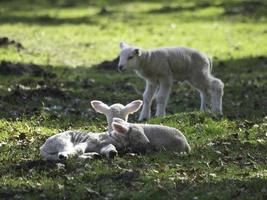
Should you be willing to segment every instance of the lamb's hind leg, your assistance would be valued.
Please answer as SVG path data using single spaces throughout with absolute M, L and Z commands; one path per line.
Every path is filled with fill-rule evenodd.
M 100 157 L 100 154 L 96 152 L 88 152 L 83 154 L 79 156 L 78 157 L 78 158 L 83 159 L 92 159 Z
M 222 114 L 222 105 L 223 89 L 223 85 L 222 81 L 216 78 L 211 75 L 207 74 L 202 74 L 204 75 L 199 75 L 190 81 L 191 84 L 198 89 L 201 93 L 201 96 L 203 93 L 203 97 L 201 97 L 201 110 L 205 108 L 205 104 L 207 103 L 210 104 L 210 105 L 212 112 Z
M 143 105 L 141 113 L 138 120 L 141 121 L 145 120 L 150 118 L 151 114 L 151 107 L 152 101 L 158 86 L 156 82 L 147 80 L 146 83 L 146 87 L 145 91 L 143 95 Z
M 164 116 L 166 113 L 166 108 L 170 93 L 171 92 L 172 80 L 166 79 L 162 80 L 160 83 L 159 93 L 158 91 L 156 102 L 157 100 L 157 107 L 156 116 Z
M 219 79 L 214 77 L 210 77 L 210 83 L 209 87 L 210 99 L 211 109 L 213 112 L 222 114 L 222 104 L 223 92 L 224 86 L 223 82 Z

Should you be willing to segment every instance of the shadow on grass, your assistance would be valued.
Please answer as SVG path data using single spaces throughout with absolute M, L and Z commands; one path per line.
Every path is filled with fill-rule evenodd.
M 75 18 L 59 18 L 47 15 L 39 16 L 24 16 L 18 15 L 20 16 L 5 15 L 7 16 L 1 16 L 0 19 L 0 23 L 24 23 L 31 24 L 48 25 L 52 25 L 71 24 L 88 24 L 92 25 L 93 24 L 97 24 L 97 22 L 92 20 L 90 17 L 85 17 L 87 16 Z
M 169 6 L 167 5 L 163 6 L 160 8 L 150 10 L 148 13 L 153 14 L 164 14 L 177 13 L 187 11 L 193 11 L 191 12 L 201 9 L 211 7 L 219 7 L 223 8 L 224 12 L 223 12 L 222 16 L 229 16 L 240 15 L 243 17 L 250 17 L 256 19 L 262 17 L 266 17 L 267 15 L 267 11 L 266 7 L 267 5 L 265 1 L 261 0 L 253 1 L 255 0 L 246 0 L 242 1 L 189 1 L 191 2 L 181 4 L 177 3 L 177 5 L 173 5 L 173 4 Z
M 266 148 L 262 145 L 251 143 L 243 143 L 233 135 L 225 139 L 220 138 L 212 141 L 212 145 L 205 145 L 196 147 L 190 155 L 179 155 L 167 152 L 157 153 L 150 155 L 143 155 L 136 158 L 127 156 L 121 156 L 123 158 L 113 163 L 123 168 L 109 168 L 110 170 L 104 170 L 103 173 L 95 173 L 93 168 L 87 171 L 83 168 L 86 163 L 71 162 L 61 163 L 36 160 L 18 163 L 5 166 L 0 173 L 5 173 L 12 172 L 12 176 L 17 177 L 32 178 L 27 174 L 32 174 L 36 176 L 48 177 L 56 180 L 56 184 L 61 184 L 63 181 L 65 189 L 72 193 L 76 192 L 74 185 L 81 188 L 84 183 L 90 181 L 90 188 L 105 196 L 105 191 L 98 191 L 100 186 L 107 187 L 112 181 L 113 187 L 117 187 L 126 195 L 144 195 L 148 198 L 164 195 L 181 199 L 191 199 L 196 196 L 200 198 L 211 199 L 216 199 L 219 195 L 224 199 L 236 198 L 239 199 L 248 198 L 264 199 L 267 195 L 263 190 L 267 182 L 263 177 L 253 175 L 255 168 L 265 166 L 267 161 L 262 155 L 266 155 Z M 48 188 L 54 192 L 47 193 L 47 188 L 44 186 L 34 187 L 28 185 L 14 187 L 6 186 L 0 189 L 0 197 L 5 198 L 11 198 L 17 195 L 27 195 L 38 196 L 42 193 L 57 196 L 58 187 Z M 167 171 L 171 171 L 175 170 L 175 179 L 174 184 L 169 184 L 168 177 L 161 176 L 161 171 L 168 165 Z M 212 173 L 224 174 L 225 178 L 219 180 L 209 175 Z M 146 174 L 148 169 L 158 171 L 158 173 L 151 175 Z M 140 182 L 145 185 L 142 190 L 137 189 Z M 123 172 L 122 171 L 129 167 L 135 170 Z M 130 192 L 125 188 L 132 186 Z M 126 165 L 130 159 L 131 166 Z M 153 180 L 157 179 L 161 177 L 157 183 Z M 243 170 L 248 169 L 251 174 Z M 76 179 L 67 179 L 74 176 Z M 99 165 L 107 165 L 104 162 Z M 142 171 L 146 172 L 139 176 Z M 148 159 L 144 164 L 144 160 Z M 82 193 L 86 193 L 85 189 Z M 79 173 L 77 176 L 77 169 Z M 160 184 L 159 188 L 157 184 Z
M 115 7 L 118 4 L 125 4 L 133 2 L 131 1 L 123 1 L 119 0 L 113 1 L 103 1 L 96 3 L 92 1 L 81 0 L 76 2 L 67 0 L 63 1 L 43 1 L 43 4 L 36 4 L 33 2 L 26 0 L 24 4 L 13 0 L 11 3 L 6 3 L 2 5 L 3 9 L 0 13 L 0 23 L 12 23 L 10 24 L 19 23 L 31 24 L 50 25 L 73 24 L 85 24 L 94 25 L 98 24 L 99 17 L 110 17 L 115 13 L 108 8 Z M 205 1 L 194 1 L 177 3 L 175 6 L 172 1 L 170 5 L 163 1 L 155 1 L 163 4 L 161 7 L 156 9 L 152 9 L 144 13 L 150 15 L 164 14 L 165 15 L 178 13 L 186 11 L 189 11 L 193 14 L 188 16 L 179 15 L 179 21 L 189 22 L 219 20 L 234 16 L 239 16 L 233 19 L 240 21 L 254 21 L 256 20 L 266 18 L 267 14 L 267 4 L 263 1 L 258 0 L 258 1 L 249 0 L 243 1 L 213 1 L 209 0 Z M 48 14 L 44 15 L 39 15 L 39 11 L 55 8 L 61 9 L 65 7 L 83 7 L 86 6 L 99 6 L 99 12 L 94 16 L 88 16 L 68 18 L 60 18 L 55 15 L 53 16 Z M 203 15 L 195 17 L 194 12 L 200 9 L 207 8 L 209 7 L 220 7 L 224 10 L 222 14 L 207 16 Z M 133 13 L 130 20 L 126 20 L 129 24 L 134 19 L 140 21 L 147 16 L 144 15 L 140 16 Z M 16 11 L 28 11 L 32 14 L 20 14 Z M 127 15 L 123 18 L 127 19 Z
M 68 116 L 90 118 L 95 117 L 94 112 L 90 108 L 90 101 L 94 99 L 98 99 L 111 104 L 116 102 L 127 103 L 135 99 L 141 99 L 143 88 L 139 83 L 143 83 L 143 81 L 134 75 L 119 74 L 115 71 L 109 70 L 98 70 L 84 67 L 74 68 L 44 66 L 40 66 L 29 64 L 24 64 L 23 67 L 32 66 L 31 70 L 22 74 L 5 74 L 1 89 L 0 102 L 0 117 L 5 118 L 30 117 L 38 115 L 43 111 L 48 112 L 51 117 L 60 119 Z M 224 60 L 222 61 L 214 59 L 214 65 L 213 74 L 222 79 L 225 84 L 225 92 L 223 101 L 224 115 L 232 119 L 256 119 L 261 120 L 267 113 L 267 74 L 266 70 L 267 62 L 267 57 L 249 57 L 240 59 Z M 185 85 L 174 86 L 168 107 L 169 113 L 197 110 L 199 107 L 200 100 L 197 92 L 191 86 Z M 18 63 L 9 63 L 11 66 L 22 65 Z M 39 70 L 33 70 L 34 66 Z M 10 82 L 13 79 L 17 81 Z
M 0 117 L 15 120 L 16 118 L 29 119 L 36 117 L 47 118 L 51 121 L 57 122 L 61 121 L 66 122 L 80 123 L 82 121 L 85 123 L 99 116 L 90 106 L 90 101 L 96 99 L 105 102 L 109 105 L 118 102 L 125 104 L 134 99 L 140 98 L 136 92 L 136 88 L 129 79 L 135 79 L 135 77 L 121 76 L 116 72 L 99 70 L 85 67 L 73 68 L 45 66 L 43 65 L 36 65 L 29 63 L 15 63 L 2 61 L 0 67 L 1 67 L 0 74 L 3 78 L 0 82 L 2 86 L 0 90 Z M 65 123 L 58 123 L 65 127 Z

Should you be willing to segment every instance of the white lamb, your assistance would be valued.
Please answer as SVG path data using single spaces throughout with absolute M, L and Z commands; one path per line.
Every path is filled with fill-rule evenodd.
M 44 144 L 40 148 L 40 152 L 43 157 L 48 160 L 58 160 L 67 159 L 71 157 L 78 157 L 83 159 L 92 158 L 99 155 L 104 155 L 109 161 L 117 155 L 118 151 L 125 151 L 131 146 L 146 146 L 146 143 L 148 143 L 147 138 L 140 134 L 140 136 L 134 137 L 129 136 L 128 133 L 122 134 L 115 131 L 100 133 L 89 133 L 74 131 L 66 131 L 55 135 L 48 138 Z M 114 123 L 111 124 L 114 126 Z M 116 121 L 115 124 L 116 127 Z
M 110 106 L 100 101 L 94 100 L 92 102 L 91 100 L 91 105 L 95 110 L 96 111 L 105 115 L 108 123 L 108 130 L 109 132 L 112 131 L 112 126 L 111 126 L 114 117 L 124 119 L 122 120 L 128 121 L 128 118 L 129 114 L 132 114 L 138 111 L 142 105 L 144 103 L 140 100 L 137 100 L 133 101 L 125 106 L 119 103 L 114 104 Z
M 129 143 L 130 149 L 135 152 L 149 152 L 154 150 L 158 151 L 159 150 L 168 150 L 176 152 L 182 152 L 189 153 L 191 149 L 189 145 L 185 136 L 178 130 L 167 126 L 150 124 L 137 124 L 129 123 L 123 120 L 118 118 L 114 118 L 113 120 L 114 131 L 122 134 L 132 138 L 127 140 L 134 141 Z M 144 142 L 146 137 L 148 142 Z
M 96 111 L 103 113 L 106 115 L 109 127 L 108 128 L 108 132 L 100 133 L 88 133 L 76 131 L 66 131 L 55 135 L 48 138 L 44 144 L 40 148 L 40 152 L 43 157 L 48 160 L 66 159 L 70 157 L 77 156 L 81 158 L 91 158 L 97 155 L 101 154 L 106 156 L 109 160 L 113 158 L 117 153 L 117 149 L 127 148 L 127 146 L 131 141 L 134 142 L 134 140 L 129 141 L 125 140 L 125 136 L 120 134 L 118 135 L 112 131 L 112 123 L 113 117 L 117 117 L 126 120 L 128 119 L 128 115 L 138 111 L 142 104 L 142 101 L 136 100 L 124 106 L 121 104 L 116 104 L 109 106 L 100 101 L 92 101 L 91 104 Z
M 143 107 L 139 119 L 140 121 L 150 118 L 151 112 L 150 108 L 156 92 L 156 101 L 157 103 L 156 116 L 161 116 L 166 114 L 165 110 L 172 86 L 174 80 L 183 81 L 187 81 L 199 91 L 201 99 L 201 103 L 200 110 L 202 111 L 206 110 L 206 104 L 209 104 L 213 112 L 222 114 L 222 101 L 224 84 L 221 80 L 211 75 L 211 70 L 212 66 L 211 61 L 207 56 L 194 49 L 186 47 L 172 47 L 160 48 L 148 51 L 132 46 L 128 45 L 125 43 L 120 43 L 121 52 L 119 61 L 118 70 L 129 69 L 136 71 L 137 75 L 144 79 L 146 82 L 146 88 L 143 97 Z

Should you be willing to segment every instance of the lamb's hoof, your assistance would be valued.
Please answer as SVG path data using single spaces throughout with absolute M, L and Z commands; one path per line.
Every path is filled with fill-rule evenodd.
M 109 158 L 110 160 L 114 158 L 116 155 L 117 157 L 117 151 L 110 151 L 109 154 Z
M 68 157 L 67 156 L 63 154 L 59 154 L 58 156 L 59 160 L 67 160 Z
M 92 156 L 94 159 L 100 159 L 101 157 L 101 155 L 97 153 L 93 153 Z

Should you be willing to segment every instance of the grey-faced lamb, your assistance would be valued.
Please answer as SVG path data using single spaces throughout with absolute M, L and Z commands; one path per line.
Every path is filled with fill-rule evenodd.
M 127 135 L 129 141 L 133 141 L 129 143 L 129 147 L 132 151 L 137 152 L 149 152 L 154 150 L 157 151 L 161 150 L 165 150 L 183 153 L 181 152 L 189 153 L 191 149 L 189 145 L 185 136 L 177 129 L 170 127 L 161 125 L 147 124 L 137 124 L 129 123 L 123 120 L 118 118 L 114 118 L 113 121 L 117 123 L 114 126 L 114 131 L 124 135 Z M 147 140 L 149 142 L 143 142 Z
M 166 107 L 173 83 L 174 80 L 181 81 L 187 81 L 199 91 L 201 99 L 200 111 L 201 109 L 203 111 L 207 109 L 206 104 L 208 104 L 213 112 L 222 114 L 222 101 L 224 85 L 222 81 L 211 74 L 212 64 L 210 58 L 204 54 L 194 49 L 186 47 L 168 47 L 149 50 L 144 50 L 140 48 L 128 45 L 124 42 L 120 43 L 121 52 L 118 66 L 118 70 L 121 71 L 124 69 L 132 69 L 142 78 L 146 81 L 146 87 L 143 96 L 143 107 L 139 119 L 140 121 L 151 118 L 151 106 L 153 98 L 156 96 L 157 107 L 156 112 L 156 116 L 161 116 L 166 114 Z

